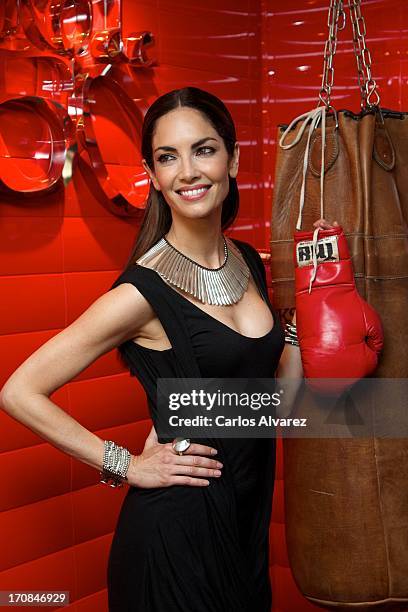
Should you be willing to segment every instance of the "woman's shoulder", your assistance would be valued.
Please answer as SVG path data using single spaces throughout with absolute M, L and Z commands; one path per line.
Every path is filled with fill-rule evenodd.
M 146 291 L 146 286 L 151 285 L 151 279 L 146 279 L 143 270 L 140 271 L 141 266 L 132 266 L 121 273 L 110 287 L 106 293 L 114 295 L 114 305 L 116 310 L 122 313 L 127 312 L 130 319 L 135 327 L 135 320 L 140 326 L 149 322 L 154 314 L 152 306 L 151 291 Z
M 148 268 L 137 264 L 131 264 L 124 270 L 120 274 L 115 280 L 109 289 L 112 289 L 124 283 L 133 284 L 137 288 L 142 285 L 148 273 L 153 271 Z

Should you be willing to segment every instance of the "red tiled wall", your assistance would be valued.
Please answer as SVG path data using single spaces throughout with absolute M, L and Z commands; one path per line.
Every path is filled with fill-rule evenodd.
M 240 215 L 230 233 L 262 249 L 268 248 L 276 145 L 276 126 L 315 106 L 320 82 L 328 0 L 207 0 L 198 3 L 187 0 L 123 0 L 123 33 L 148 29 L 157 37 L 154 53 L 159 64 L 149 72 L 112 69 L 112 75 L 137 103 L 140 91 L 149 102 L 170 89 L 191 84 L 211 91 L 225 100 L 235 119 L 241 150 L 239 182 L 241 197 Z M 84 152 L 77 160 L 72 181 L 52 192 L 28 197 L 19 194 L 1 193 L 2 252 L 0 257 L 1 331 L 2 381 L 39 346 L 78 317 L 100 294 L 107 290 L 122 267 L 133 242 L 138 224 L 138 220 L 114 214 L 90 167 L 90 159 Z M 0 410 L 1 443 L 0 466 L 2 477 L 0 536 L 1 543 L 0 589 L 69 589 L 73 603 L 69 609 L 90 612 L 106 610 L 106 561 L 112 533 L 124 492 L 98 485 L 98 475 L 93 469 L 61 453 Z M 138 454 L 151 425 L 142 386 L 124 371 L 112 350 L 51 396 L 56 403 L 101 437 L 114 439 Z M 408 54 L 403 39 L 408 27 L 408 16 L 402 0 L 365 0 L 364 5 L 373 60 L 373 74 L 379 83 L 383 107 L 402 109 L 407 98 Z M 271 531 L 271 576 L 274 598 L 274 611 L 289 612 L 314 608 L 297 590 L 289 568 L 285 544 L 282 457 L 280 447 Z M 359 109 L 349 24 L 340 39 L 336 61 L 336 83 L 332 102 L 339 108 Z M 9 86 L 0 75 L 2 99 Z

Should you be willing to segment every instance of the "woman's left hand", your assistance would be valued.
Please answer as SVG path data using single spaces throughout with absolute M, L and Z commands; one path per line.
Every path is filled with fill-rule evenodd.
M 319 227 L 322 229 L 331 229 L 339 225 L 337 221 L 334 221 L 332 225 L 326 220 L 322 218 L 319 218 L 314 224 L 313 222 L 313 227 L 315 228 Z
M 154 426 L 153 424 L 152 427 L 148 436 L 146 439 L 144 447 L 145 449 L 160 444 L 158 441 L 158 437 Z

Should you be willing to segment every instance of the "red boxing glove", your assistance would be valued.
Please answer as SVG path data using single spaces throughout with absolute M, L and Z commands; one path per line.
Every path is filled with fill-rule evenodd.
M 380 318 L 374 309 L 358 293 L 355 284 L 353 270 L 346 239 L 340 225 L 332 229 L 309 232 L 296 231 L 294 247 L 296 300 L 296 325 L 305 379 L 339 379 L 338 381 L 308 380 L 308 384 L 313 390 L 323 392 L 340 392 L 374 371 L 378 362 L 378 358 L 383 346 L 383 332 Z

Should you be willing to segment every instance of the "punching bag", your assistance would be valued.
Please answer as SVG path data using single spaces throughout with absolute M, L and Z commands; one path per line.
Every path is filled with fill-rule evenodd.
M 283 440 L 286 531 L 289 560 L 294 578 L 301 592 L 312 602 L 326 609 L 408 610 L 408 440 L 402 438 L 384 439 L 373 436 L 359 439 L 287 439 Z M 345 17 L 341 2 L 332 0 L 329 11 L 330 34 L 325 50 L 323 82 L 319 97 L 327 109 L 324 139 L 324 216 L 331 224 L 335 219 L 343 228 L 351 255 L 357 291 L 380 314 L 384 333 L 384 345 L 381 359 L 373 376 L 385 378 L 407 378 L 408 372 L 408 113 L 380 108 L 380 101 L 367 59 L 362 18 L 359 0 L 350 0 L 350 8 L 363 109 L 358 114 L 345 110 L 335 112 L 330 103 L 331 88 L 328 67 L 332 65 L 338 25 Z M 295 304 L 293 251 L 293 236 L 295 229 L 311 230 L 314 222 L 321 216 L 322 125 L 316 124 L 311 132 L 305 129 L 308 120 L 303 114 L 289 126 L 279 126 L 277 136 L 278 145 L 271 227 L 271 269 L 274 305 L 282 313 L 293 311 Z M 303 197 L 302 228 L 297 227 L 299 202 Z

